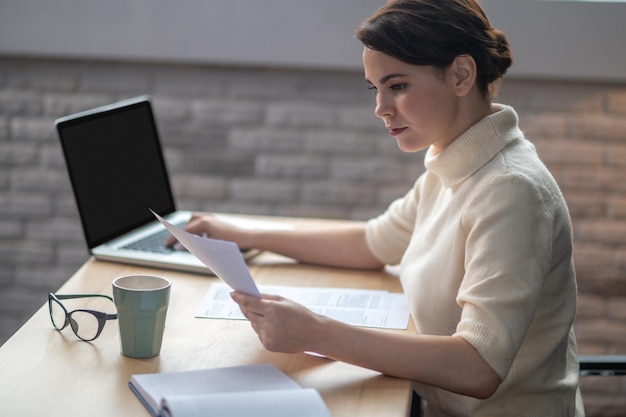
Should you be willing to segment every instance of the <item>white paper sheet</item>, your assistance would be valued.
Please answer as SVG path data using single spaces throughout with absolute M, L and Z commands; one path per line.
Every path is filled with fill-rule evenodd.
M 381 291 L 337 288 L 299 287 L 285 286 L 260 286 L 259 290 L 263 293 L 267 293 L 279 295 L 304 305 L 315 312 L 346 323 L 357 326 L 392 329 L 407 329 L 410 315 L 404 294 Z M 230 289 L 222 283 L 213 283 L 209 289 L 195 317 L 202 318 L 227 319 L 245 319 L 238 306 L 230 297 Z
M 260 293 L 250 274 L 249 270 L 238 246 L 232 242 L 208 238 L 195 235 L 187 232 L 173 225 L 153 211 L 152 212 L 155 216 L 185 248 L 194 255 L 207 266 L 220 278 L 233 289 L 255 297 L 260 298 Z

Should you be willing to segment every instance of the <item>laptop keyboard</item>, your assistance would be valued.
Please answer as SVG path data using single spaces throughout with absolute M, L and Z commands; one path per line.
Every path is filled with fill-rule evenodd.
M 123 249 L 157 253 L 170 253 L 176 250 L 175 249 L 164 245 L 165 240 L 170 236 L 170 232 L 166 229 L 153 234 L 124 246 Z M 178 227 L 184 226 L 185 222 L 175 225 Z

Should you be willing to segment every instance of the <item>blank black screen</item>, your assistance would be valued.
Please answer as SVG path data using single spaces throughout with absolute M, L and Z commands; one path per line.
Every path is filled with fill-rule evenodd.
M 142 103 L 61 122 L 57 125 L 70 177 L 88 246 L 91 248 L 154 219 L 148 208 L 160 213 L 167 214 L 174 211 L 174 203 L 154 119 L 149 102 Z

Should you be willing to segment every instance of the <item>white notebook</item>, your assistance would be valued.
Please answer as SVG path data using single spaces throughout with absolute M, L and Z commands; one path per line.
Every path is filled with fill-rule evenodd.
M 132 376 L 129 386 L 153 416 L 158 417 L 245 417 L 253 416 L 258 417 L 332 417 L 318 391 L 314 389 L 305 389 L 270 363 L 252 365 L 168 373 L 136 374 Z

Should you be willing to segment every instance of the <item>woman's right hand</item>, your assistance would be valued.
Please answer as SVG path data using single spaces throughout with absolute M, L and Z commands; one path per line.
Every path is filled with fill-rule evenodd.
M 195 212 L 192 215 L 188 223 L 183 228 L 186 232 L 201 236 L 207 237 L 220 240 L 232 241 L 241 246 L 241 241 L 245 234 L 245 230 L 219 219 L 219 217 L 211 213 Z M 170 236 L 164 244 L 168 247 L 172 247 L 178 242 L 174 236 Z

